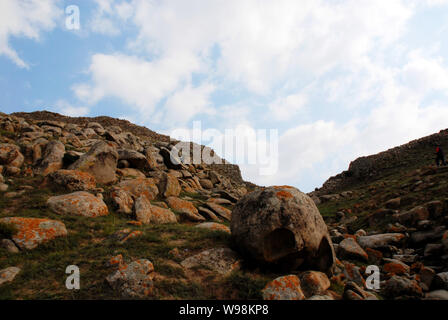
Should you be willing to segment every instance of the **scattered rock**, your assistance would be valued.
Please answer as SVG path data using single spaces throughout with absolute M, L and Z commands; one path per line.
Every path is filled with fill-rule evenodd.
M 360 245 L 364 248 L 379 249 L 385 248 L 391 245 L 400 243 L 405 237 L 405 235 L 400 233 L 390 233 L 388 234 L 381 234 L 359 237 L 357 240 Z
M 196 267 L 203 266 L 212 270 L 222 275 L 226 275 L 236 270 L 240 267 L 240 261 L 238 255 L 232 250 L 228 248 L 219 248 L 215 249 L 211 249 L 203 251 L 198 254 L 188 258 L 181 262 L 181 265 L 186 268 L 191 268 Z
M 226 233 L 231 234 L 231 233 L 230 229 L 226 226 L 225 225 L 213 222 L 204 222 L 206 223 L 202 223 L 194 227 L 196 228 L 207 229 L 207 230 L 216 231 L 221 231 Z
M 152 205 L 146 196 L 140 196 L 135 203 L 135 208 L 136 216 L 137 220 L 142 222 L 144 224 L 159 224 L 176 223 L 177 219 L 175 215 L 171 210 Z
M 118 154 L 115 145 L 110 142 L 100 141 L 95 143 L 87 153 L 83 155 L 74 163 L 68 169 L 84 171 L 93 175 L 98 183 L 103 184 L 108 184 L 116 181 L 116 177 L 115 173 L 117 168 Z
M 0 286 L 8 282 L 12 282 L 20 271 L 21 271 L 21 269 L 16 267 L 10 267 L 0 270 Z
M 287 276 L 279 277 L 268 283 L 262 292 L 263 300 L 304 300 L 305 296 L 301 288 L 300 280 L 297 276 L 293 275 L 289 275 Z
M 89 173 L 76 170 L 58 170 L 51 173 L 46 177 L 46 182 L 51 186 L 68 190 L 69 191 L 83 191 L 94 190 L 96 187 L 96 182 L 94 177 Z
M 189 220 L 194 221 L 205 221 L 205 218 L 199 214 L 198 210 L 196 208 L 191 202 L 175 197 L 167 197 L 167 202 L 171 209 L 181 214 Z
M 300 279 L 301 287 L 306 297 L 310 297 L 316 295 L 323 295 L 330 286 L 330 281 L 324 273 L 315 271 L 308 271 L 300 275 Z
M 338 252 L 341 258 L 346 258 L 348 259 L 353 258 L 359 260 L 367 261 L 368 260 L 368 256 L 367 254 L 356 241 L 352 238 L 346 238 L 341 242 L 339 243 Z
M 17 246 L 22 249 L 28 249 L 28 250 L 36 248 L 40 244 L 49 241 L 58 237 L 67 236 L 67 231 L 65 226 L 62 222 L 48 219 L 31 218 L 14 217 L 0 218 L 0 223 L 11 224 L 18 230 L 13 236 L 12 239 Z
M 48 143 L 45 148 L 42 158 L 38 160 L 35 166 L 34 173 L 46 176 L 48 174 L 58 170 L 63 167 L 63 162 L 65 151 L 65 147 L 63 143 L 57 140 L 53 140 Z
M 422 297 L 422 288 L 418 284 L 416 280 L 411 280 L 401 276 L 393 276 L 383 284 L 381 290 L 382 294 L 387 298 L 395 298 L 403 296 L 412 297 Z
M 14 242 L 9 239 L 2 239 L 1 244 L 2 247 L 6 249 L 9 253 L 18 253 L 19 251 L 19 250 L 14 243 Z
M 129 264 L 119 264 L 118 270 L 107 277 L 106 279 L 110 286 L 119 293 L 122 297 L 129 298 L 143 298 L 151 296 L 153 293 L 153 288 L 154 268 L 152 263 L 146 259 L 141 259 L 132 262 Z
M 206 202 L 206 205 L 217 214 L 221 217 L 228 221 L 230 221 L 232 212 L 228 209 L 220 205 L 213 202 Z
M 90 193 L 83 191 L 79 191 L 70 194 L 50 197 L 47 202 L 47 204 L 51 210 L 58 214 L 76 215 L 94 218 L 95 217 L 104 216 L 109 214 L 107 206 L 100 198 L 95 196 Z

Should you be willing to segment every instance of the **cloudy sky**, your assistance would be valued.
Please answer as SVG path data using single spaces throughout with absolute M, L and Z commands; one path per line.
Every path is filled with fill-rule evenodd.
M 328 177 L 344 170 L 355 157 L 372 154 L 448 127 L 448 0 L 438 0 L 175 0 L 171 1 L 127 0 L 0 0 L 0 110 L 4 112 L 49 110 L 72 116 L 88 116 L 107 115 L 126 119 L 159 132 L 170 134 L 179 127 L 190 131 L 199 120 L 202 129 L 214 129 L 217 135 L 224 135 L 226 129 L 238 129 L 242 132 L 267 131 L 266 137 L 248 135 L 249 153 L 273 141 L 278 143 L 278 170 L 273 174 L 260 174 L 260 165 L 250 165 L 243 159 L 236 159 L 241 165 L 244 178 L 262 185 L 289 184 L 307 192 L 322 184 Z M 80 30 L 67 29 L 66 19 L 73 18 L 73 11 L 65 10 L 72 5 L 78 6 L 80 14 Z M 216 139 L 202 139 L 202 144 L 217 146 Z M 278 139 L 270 139 L 270 129 L 278 130 Z

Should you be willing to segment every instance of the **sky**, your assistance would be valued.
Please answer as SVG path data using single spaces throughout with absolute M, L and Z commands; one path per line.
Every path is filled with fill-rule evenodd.
M 181 131 L 190 135 L 185 138 L 214 148 L 229 161 L 240 165 L 244 179 L 262 185 L 293 185 L 306 193 L 321 185 L 326 179 L 348 168 L 350 162 L 358 157 L 376 153 L 448 127 L 448 0 L 171 0 L 163 1 L 141 0 L 0 0 L 0 111 L 7 113 L 22 111 L 48 110 L 71 116 L 108 116 L 121 118 L 171 136 Z M 244 142 L 242 149 L 224 147 L 228 131 Z M 199 126 L 205 135 L 194 134 Z

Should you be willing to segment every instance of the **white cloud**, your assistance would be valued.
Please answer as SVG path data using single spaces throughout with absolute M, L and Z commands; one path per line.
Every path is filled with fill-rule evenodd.
M 74 106 L 67 102 L 67 101 L 60 99 L 62 100 L 58 100 L 55 104 L 55 111 L 61 114 L 72 117 L 78 117 L 87 116 L 89 113 L 89 108 L 81 106 Z
M 57 0 L 30 0 L 26 1 L 8 0 L 2 0 L 0 3 L 0 55 L 4 55 L 10 59 L 21 68 L 29 68 L 29 64 L 23 60 L 10 44 L 9 41 L 11 37 L 22 37 L 34 40 L 39 40 L 42 32 L 53 29 L 56 25 L 56 21 L 63 12 L 57 6 Z
M 174 92 L 183 83 L 189 81 L 191 72 L 195 71 L 198 67 L 196 59 L 190 56 L 182 56 L 180 55 L 169 57 L 154 61 L 148 61 L 136 57 L 119 54 L 109 55 L 97 54 L 92 57 L 92 59 L 89 71 L 92 76 L 92 84 L 76 84 L 73 89 L 78 98 L 90 104 L 94 104 L 106 96 L 110 96 L 121 99 L 124 102 L 134 107 L 137 111 L 141 113 L 141 120 L 148 120 L 155 110 L 157 103 L 163 98 Z
M 111 36 L 115 36 L 121 34 L 120 25 L 133 15 L 133 8 L 130 3 L 125 1 L 107 0 L 95 0 L 96 6 L 97 6 L 94 12 L 92 17 L 89 22 L 90 29 L 94 32 L 105 35 Z
M 273 102 L 268 106 L 270 111 L 271 112 L 267 115 L 272 119 L 276 120 L 281 121 L 291 120 L 298 112 L 304 108 L 308 101 L 308 96 L 302 92 L 300 93 L 288 95 L 284 97 L 279 98 Z

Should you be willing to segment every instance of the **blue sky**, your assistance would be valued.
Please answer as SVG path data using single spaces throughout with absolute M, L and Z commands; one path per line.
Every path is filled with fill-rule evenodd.
M 201 121 L 201 129 L 215 129 L 216 139 L 198 141 L 218 149 L 226 129 L 240 128 L 240 136 L 246 136 L 248 143 L 247 153 L 253 153 L 267 143 L 278 142 L 278 169 L 268 175 L 260 173 L 260 165 L 239 161 L 245 179 L 264 185 L 289 184 L 307 192 L 321 185 L 327 178 L 344 170 L 357 157 L 378 152 L 448 127 L 448 0 L 326 0 L 235 1 L 229 0 L 154 1 L 132 0 L 61 1 L 53 0 L 1 0 L 0 9 L 0 110 L 4 112 L 49 110 L 73 116 L 109 116 L 123 118 L 162 133 L 173 134 L 174 130 L 184 129 L 191 133 L 195 121 Z M 80 12 L 80 30 L 67 29 L 65 8 L 76 5 Z M 278 140 L 253 136 L 254 130 L 278 129 Z

